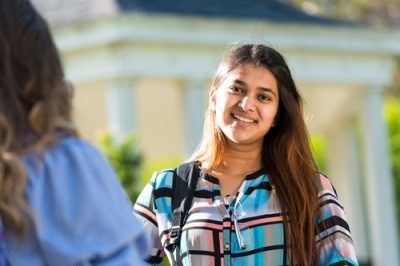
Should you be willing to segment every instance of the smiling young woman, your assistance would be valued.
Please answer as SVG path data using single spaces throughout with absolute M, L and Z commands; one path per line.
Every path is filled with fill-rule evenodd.
M 171 240 L 173 188 L 174 173 L 169 170 L 157 172 L 138 198 L 135 209 L 152 237 L 154 250 L 148 261 L 159 262 L 164 254 L 168 255 L 171 263 L 175 265 L 341 265 L 358 265 L 344 211 L 330 182 L 325 175 L 319 174 L 311 153 L 307 130 L 303 118 L 302 101 L 285 60 L 275 49 L 262 45 L 247 44 L 236 48 L 222 61 L 215 75 L 210 92 L 209 107 L 206 112 L 202 141 L 190 159 L 198 170 L 199 176 L 190 210 L 186 222 L 182 228 L 180 247 L 173 254 L 162 247 Z

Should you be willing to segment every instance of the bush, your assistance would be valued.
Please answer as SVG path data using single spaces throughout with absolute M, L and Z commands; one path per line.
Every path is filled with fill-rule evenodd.
M 326 140 L 324 136 L 320 135 L 313 135 L 312 137 L 311 135 L 311 140 L 310 144 L 313 156 L 316 163 L 319 171 L 323 173 L 327 174 L 327 160 L 326 155 L 327 149 Z
M 400 98 L 391 98 L 386 100 L 385 107 L 385 117 L 387 125 L 388 130 L 389 142 L 389 146 L 391 154 L 392 171 L 394 179 L 395 192 L 395 196 L 397 208 L 397 217 L 400 224 Z
M 118 140 L 110 134 L 107 133 L 100 136 L 98 142 L 100 148 L 110 162 L 132 202 L 135 202 L 142 188 L 140 179 L 141 175 L 143 158 L 137 144 L 136 139 L 133 134 L 127 136 L 120 141 L 116 141 Z

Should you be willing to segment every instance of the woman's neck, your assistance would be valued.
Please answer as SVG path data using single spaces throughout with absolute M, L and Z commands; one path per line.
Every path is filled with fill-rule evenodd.
M 262 167 L 261 158 L 261 147 L 253 147 L 241 145 L 228 145 L 224 153 L 222 161 L 212 170 L 213 174 L 220 175 L 238 176 L 243 177 L 249 174 L 258 170 Z
M 220 188 L 220 193 L 223 198 L 228 195 L 235 195 L 238 191 L 243 182 L 248 174 L 250 174 L 260 169 L 262 165 L 261 162 L 261 149 L 257 149 L 256 147 L 252 147 L 250 150 L 248 146 L 233 145 L 229 145 L 226 149 L 224 153 L 222 161 L 217 165 L 210 170 L 210 174 L 215 177 L 219 180 Z

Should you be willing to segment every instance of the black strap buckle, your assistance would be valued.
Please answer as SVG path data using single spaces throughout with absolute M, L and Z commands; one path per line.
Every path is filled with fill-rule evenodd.
M 171 228 L 170 231 L 170 239 L 173 241 L 179 238 L 180 232 L 180 228 L 179 226 L 175 226 Z
M 175 248 L 178 243 L 180 238 L 180 234 L 181 230 L 180 231 L 180 226 L 175 226 L 171 228 L 169 234 L 170 238 L 168 242 L 169 242 L 165 247 L 168 251 L 173 252 Z

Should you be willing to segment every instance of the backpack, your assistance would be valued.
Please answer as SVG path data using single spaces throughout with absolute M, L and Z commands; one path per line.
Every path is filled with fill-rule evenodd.
M 175 261 L 172 265 L 182 265 L 179 246 L 181 237 L 181 230 L 186 221 L 190 207 L 191 207 L 200 172 L 199 168 L 197 166 L 197 162 L 189 162 L 181 165 L 174 169 L 173 178 L 171 203 L 172 205 L 172 216 L 173 214 L 172 226 L 170 230 L 170 239 L 164 244 L 164 248 L 170 252 Z

